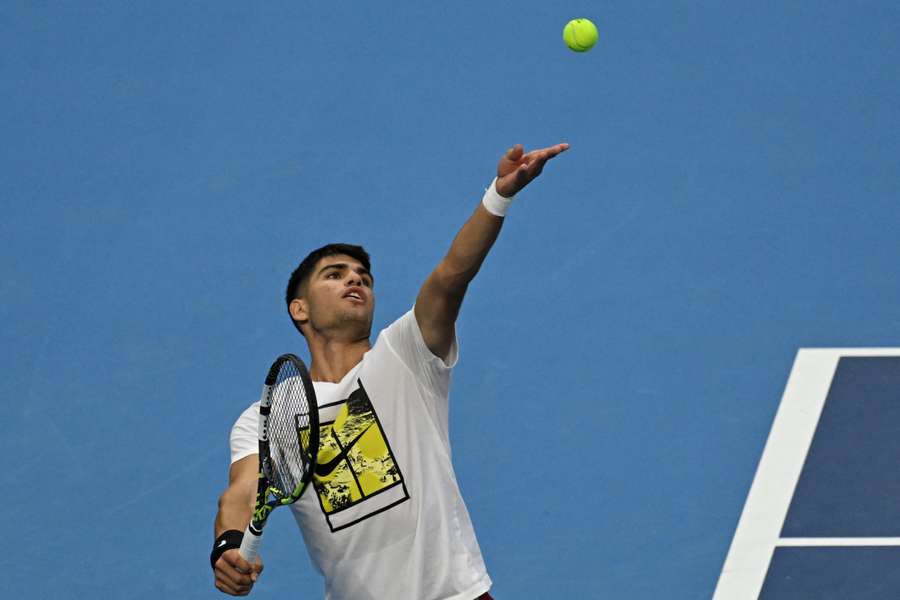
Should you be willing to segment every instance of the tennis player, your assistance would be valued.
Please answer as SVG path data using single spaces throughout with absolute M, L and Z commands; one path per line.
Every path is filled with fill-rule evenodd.
M 413 308 L 381 332 L 373 345 L 369 340 L 375 304 L 374 281 L 367 252 L 357 245 L 331 244 L 310 253 L 292 274 L 285 294 L 289 315 L 308 344 L 321 424 L 321 443 L 312 485 L 292 508 L 313 565 L 324 577 L 327 600 L 488 600 L 491 583 L 452 467 L 448 423 L 448 400 L 451 371 L 458 359 L 455 324 L 465 293 L 498 235 L 513 197 L 540 174 L 547 161 L 569 148 L 565 143 L 525 153 L 521 144 L 510 148 L 498 162 L 497 176 L 443 258 L 421 287 Z M 262 561 L 250 565 L 237 551 L 254 504 L 258 476 L 257 403 L 245 410 L 232 429 L 229 485 L 220 498 L 211 557 L 217 589 L 232 595 L 247 595 L 263 570 Z

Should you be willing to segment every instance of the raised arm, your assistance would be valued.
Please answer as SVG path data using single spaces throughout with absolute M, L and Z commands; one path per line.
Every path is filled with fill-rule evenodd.
M 509 149 L 500 160 L 498 164 L 494 190 L 499 198 L 490 189 L 472 215 L 456 235 L 447 254 L 425 281 L 417 297 L 414 312 L 425 342 L 430 351 L 443 359 L 447 360 L 453 339 L 454 326 L 468 285 L 476 275 L 500 231 L 504 220 L 505 209 L 512 197 L 539 175 L 548 160 L 568 149 L 568 144 L 562 144 L 525 153 L 521 144 Z

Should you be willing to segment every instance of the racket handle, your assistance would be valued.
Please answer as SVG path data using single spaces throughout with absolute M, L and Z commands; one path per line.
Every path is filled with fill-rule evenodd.
M 258 555 L 261 541 L 261 532 L 254 532 L 248 524 L 248 526 L 243 537 L 239 551 L 239 552 L 244 559 L 251 564 L 254 564 Z

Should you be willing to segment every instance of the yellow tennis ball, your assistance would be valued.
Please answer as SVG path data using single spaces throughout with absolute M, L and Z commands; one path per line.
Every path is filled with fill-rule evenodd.
M 568 47 L 575 52 L 585 52 L 589 50 L 596 44 L 599 35 L 596 26 L 590 20 L 583 18 L 570 20 L 566 25 L 563 32 L 563 38 Z

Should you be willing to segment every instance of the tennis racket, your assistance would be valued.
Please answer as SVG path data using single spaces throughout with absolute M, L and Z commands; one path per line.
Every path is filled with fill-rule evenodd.
M 303 360 L 292 354 L 284 354 L 276 359 L 267 375 L 260 400 L 258 437 L 259 443 L 259 464 L 258 487 L 255 508 L 239 549 L 241 555 L 252 564 L 257 557 L 264 526 L 271 511 L 278 506 L 291 504 L 300 498 L 311 479 L 315 468 L 319 441 L 319 418 L 313 385 Z

